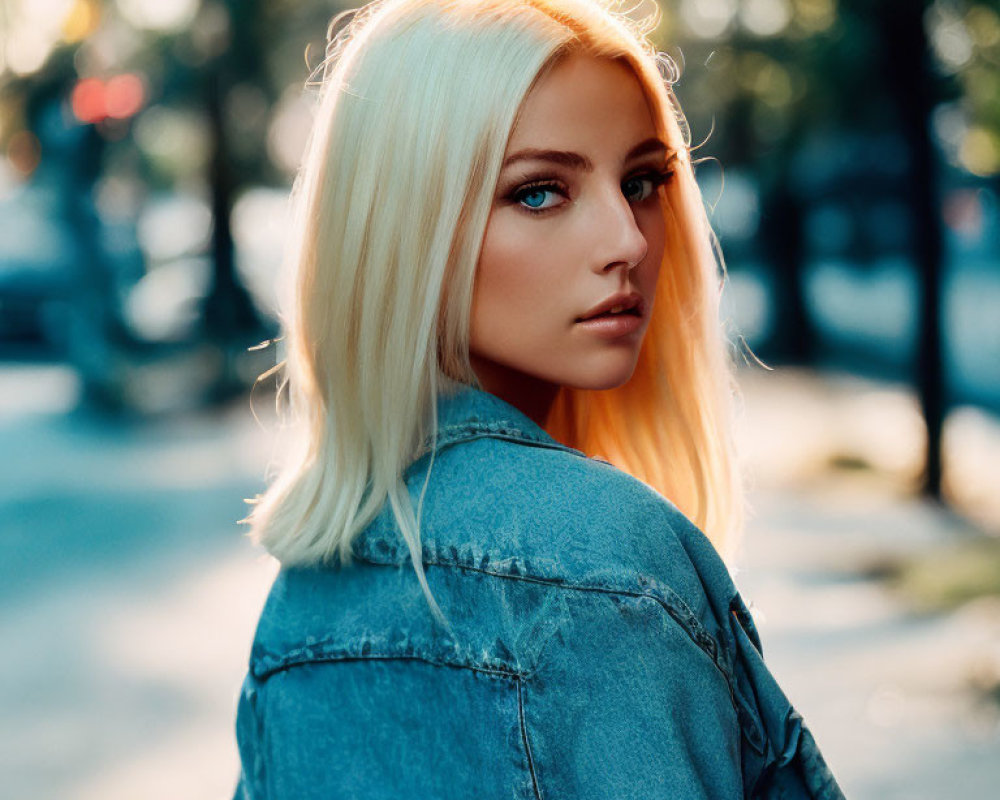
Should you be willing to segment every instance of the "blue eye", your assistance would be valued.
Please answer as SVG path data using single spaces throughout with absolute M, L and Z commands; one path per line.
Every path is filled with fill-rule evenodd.
M 639 202 L 647 198 L 653 189 L 651 180 L 644 178 L 631 178 L 623 183 L 623 192 L 628 199 L 633 202 Z M 636 196 L 637 192 L 639 196 Z
M 626 179 L 622 184 L 623 193 L 630 202 L 642 202 L 651 196 L 657 187 L 663 184 L 674 173 L 656 171 Z
M 520 203 L 527 211 L 538 211 L 551 208 L 556 204 L 559 187 L 551 185 L 537 185 L 522 188 L 515 196 L 516 201 Z
M 536 208 L 543 207 L 545 196 L 550 192 L 536 189 L 521 197 L 521 202 L 532 208 Z

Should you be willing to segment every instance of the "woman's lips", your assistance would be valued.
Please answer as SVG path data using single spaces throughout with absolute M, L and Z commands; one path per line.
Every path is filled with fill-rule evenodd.
M 615 338 L 627 335 L 640 329 L 643 321 L 641 316 L 634 314 L 623 313 L 615 315 L 604 314 L 577 322 L 576 324 L 599 336 L 606 338 Z

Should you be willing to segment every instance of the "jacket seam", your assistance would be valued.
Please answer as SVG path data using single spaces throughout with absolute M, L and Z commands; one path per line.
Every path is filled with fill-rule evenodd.
M 286 671 L 292 667 L 315 663 L 359 662 L 368 661 L 419 661 L 435 666 L 463 669 L 499 678 L 518 681 L 525 677 L 525 673 L 503 666 L 490 667 L 442 659 L 437 659 L 415 653 L 357 654 L 322 653 L 325 643 L 321 641 L 312 646 L 294 649 L 279 657 L 272 654 L 263 654 L 257 667 L 250 672 L 256 680 L 263 681 L 280 672 Z M 274 663 L 267 663 L 270 658 Z
M 496 577 L 540 583 L 578 591 L 594 592 L 609 595 L 651 600 L 659 605 L 667 614 L 710 659 L 726 683 L 734 709 L 739 716 L 742 712 L 741 703 L 737 698 L 738 693 L 734 673 L 728 669 L 719 645 L 703 626 L 684 601 L 666 586 L 654 591 L 638 591 L 625 589 L 579 584 L 527 575 L 513 575 L 494 572 L 480 568 L 428 561 L 426 565 L 467 570 L 490 575 Z M 668 603 L 665 598 L 660 596 L 660 592 L 669 593 L 673 603 Z M 530 673 L 526 673 L 526 677 L 530 677 Z
M 574 583 L 561 579 L 555 579 L 523 574 L 517 575 L 449 562 L 425 560 L 424 565 L 447 569 L 474 572 L 504 579 L 547 585 L 562 589 L 638 598 L 648 598 L 659 604 L 709 658 L 725 679 L 735 700 L 734 681 L 722 658 L 720 646 L 702 625 L 684 601 L 665 585 L 654 590 L 639 591 L 622 588 Z M 324 640 L 287 651 L 280 657 L 272 651 L 264 650 L 259 656 L 254 674 L 265 675 L 282 668 L 286 662 L 288 666 L 320 660 L 334 660 L 359 659 L 369 657 L 365 654 L 347 653 L 342 656 L 331 654 L 317 654 L 316 649 L 324 647 Z M 358 560 L 381 566 L 397 566 L 392 562 L 380 562 L 357 556 Z M 506 666 L 502 668 L 512 675 L 530 677 L 527 673 Z M 441 661 L 442 665 L 474 668 L 469 665 Z M 276 660 L 278 666 L 273 668 L 267 663 L 270 658 Z M 413 657 L 431 663 L 438 663 L 429 658 Z M 406 653 L 387 657 L 409 657 Z M 669 601 L 659 595 L 669 593 Z
M 639 591 L 616 587 L 575 583 L 559 578 L 548 578 L 527 574 L 512 574 L 451 562 L 443 562 L 435 560 L 424 560 L 424 565 L 448 569 L 475 572 L 503 579 L 538 583 L 571 590 L 593 592 L 639 598 L 649 598 L 660 604 L 668 614 L 709 657 L 731 686 L 731 676 L 724 664 L 718 643 L 703 627 L 694 613 L 680 597 L 666 586 L 660 587 L 652 591 Z M 375 561 L 362 557 L 358 557 L 361 561 L 383 566 L 395 566 L 395 564 Z M 659 595 L 669 593 L 671 603 Z
M 528 768 L 532 783 L 535 800 L 541 800 L 541 796 L 529 740 L 528 738 L 525 717 L 523 694 L 523 680 L 518 677 L 517 684 L 517 694 L 519 721 L 521 736 L 527 759 Z
M 735 672 L 728 669 L 718 643 L 704 628 L 684 601 L 666 585 L 651 592 L 582 584 L 530 575 L 514 575 L 446 562 L 424 561 L 425 565 L 481 573 L 496 577 L 552 586 L 556 588 L 643 600 L 651 600 L 665 611 L 703 653 L 708 656 L 725 682 L 743 734 L 754 744 L 753 739 L 760 736 L 759 728 L 754 721 L 754 716 L 744 705 L 745 701 L 737 686 Z M 522 682 L 531 678 L 533 673 L 503 664 L 492 666 L 471 662 L 429 657 L 416 653 L 346 653 L 324 652 L 324 648 L 335 644 L 335 639 L 323 640 L 277 654 L 263 649 L 251 661 L 251 674 L 262 682 L 276 673 L 307 663 L 388 660 L 418 661 L 435 666 L 463 669 L 517 682 L 521 730 L 536 800 L 542 800 L 523 718 Z M 659 596 L 658 592 L 669 592 L 676 606 Z M 756 734 L 748 735 L 747 726 Z
M 415 454 L 413 460 L 418 460 L 433 450 L 437 450 L 483 437 L 500 439 L 530 446 L 536 446 L 564 452 L 583 458 L 587 457 L 583 452 L 554 440 L 550 440 L 526 432 L 521 428 L 507 424 L 485 423 L 464 423 L 450 425 L 440 428 L 432 448 L 429 441 L 422 444 Z

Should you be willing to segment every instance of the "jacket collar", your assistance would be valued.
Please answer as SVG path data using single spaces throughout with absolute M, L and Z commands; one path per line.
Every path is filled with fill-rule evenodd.
M 461 441 L 486 436 L 517 440 L 536 445 L 566 450 L 583 456 L 583 453 L 559 442 L 520 410 L 493 394 L 465 384 L 454 384 L 438 395 L 438 431 L 436 441 L 436 449 Z

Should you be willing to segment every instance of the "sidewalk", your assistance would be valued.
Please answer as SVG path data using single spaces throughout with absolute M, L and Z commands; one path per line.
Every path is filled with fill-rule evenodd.
M 73 381 L 53 370 L 11 375 L 0 369 L 0 421 L 0 444 L 7 466 L 0 485 L 0 566 L 11 591 L 0 591 L 0 640 L 6 644 L 0 668 L 0 769 L 9 797 L 78 800 L 227 798 L 237 770 L 232 717 L 254 624 L 275 566 L 251 549 L 234 521 L 246 511 L 241 500 L 260 490 L 272 440 L 243 407 L 138 428 L 92 422 L 67 413 Z M 978 600 L 954 614 L 918 618 L 874 576 L 875 568 L 895 556 L 933 552 L 942 543 L 967 534 L 959 521 L 899 494 L 912 468 L 912 421 L 906 396 L 856 381 L 792 373 L 754 374 L 744 380 L 746 403 L 743 437 L 755 478 L 751 519 L 736 580 L 758 619 L 766 659 L 813 733 L 849 799 L 993 797 L 1000 782 L 1000 714 L 968 687 L 1000 674 L 1000 601 Z M 13 397 L 48 398 L 17 405 Z
M 757 482 L 750 499 L 756 511 L 749 524 L 736 580 L 758 623 L 768 664 L 812 731 L 847 797 L 856 800 L 933 800 L 995 797 L 1000 778 L 1000 707 L 981 691 L 1000 683 L 1000 597 L 980 598 L 949 614 L 913 615 L 905 599 L 878 579 L 879 571 L 902 558 L 934 558 L 942 547 L 981 534 L 955 516 L 905 494 L 920 462 L 914 447 L 914 401 L 904 393 L 854 379 L 788 373 L 745 376 L 746 422 L 743 433 Z M 996 486 L 1000 447 L 995 448 L 988 477 Z M 951 453 L 954 461 L 984 457 L 981 451 Z M 996 442 L 996 429 L 983 429 L 978 440 Z M 990 526 L 989 508 L 975 509 Z

